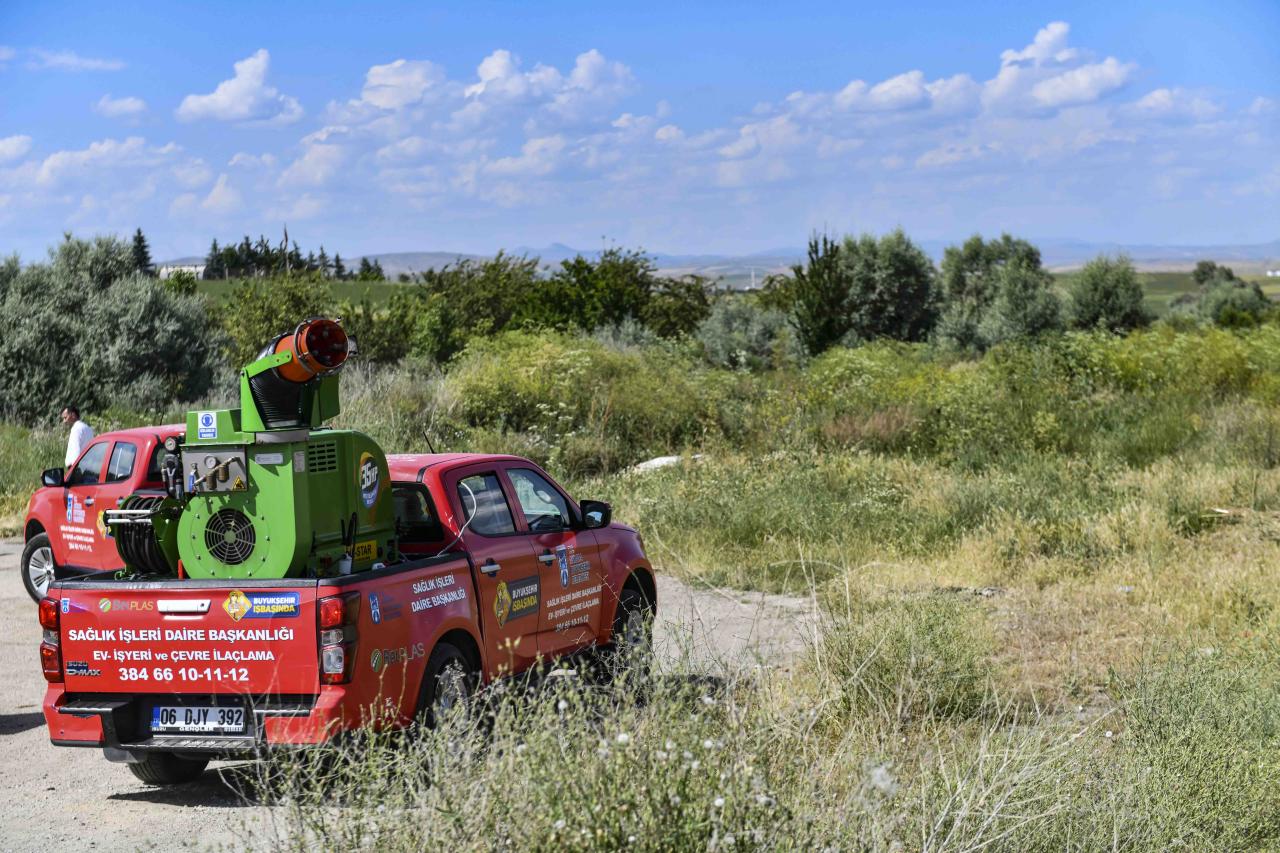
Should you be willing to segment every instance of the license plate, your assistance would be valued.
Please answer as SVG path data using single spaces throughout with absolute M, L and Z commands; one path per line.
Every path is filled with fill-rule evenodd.
M 245 729 L 245 709 L 240 707 L 194 706 L 158 706 L 153 708 L 151 727 L 153 733 L 175 732 L 184 733 L 210 733 L 233 734 L 243 733 Z

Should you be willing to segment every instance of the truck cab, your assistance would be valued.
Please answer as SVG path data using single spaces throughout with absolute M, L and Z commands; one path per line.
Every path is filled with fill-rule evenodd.
M 109 431 L 92 439 L 70 469 L 52 468 L 42 474 L 42 485 L 30 499 L 24 523 L 24 550 L 20 561 L 23 584 L 32 599 L 38 602 L 46 593 L 51 580 L 120 568 L 124 566 L 109 528 L 104 522 L 104 513 L 132 494 L 163 490 L 160 467 L 164 439 L 183 434 L 182 424 Z

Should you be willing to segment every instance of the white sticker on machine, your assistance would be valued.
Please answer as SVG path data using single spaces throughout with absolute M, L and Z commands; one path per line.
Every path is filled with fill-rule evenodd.
M 305 451 L 300 450 L 293 453 L 293 469 L 295 473 L 303 473 L 306 469 L 306 464 Z

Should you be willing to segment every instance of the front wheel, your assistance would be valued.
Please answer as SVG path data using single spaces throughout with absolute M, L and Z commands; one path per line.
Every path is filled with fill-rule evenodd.
M 209 763 L 209 759 L 199 759 L 183 758 L 171 753 L 156 752 L 149 753 L 140 761 L 128 764 L 129 769 L 139 780 L 150 785 L 160 786 L 181 784 L 193 781 L 200 777 Z
M 624 671 L 629 672 L 632 681 L 643 682 L 650 673 L 653 654 L 653 633 L 654 611 L 653 606 L 642 593 L 633 588 L 626 588 L 621 592 L 613 626 L 612 640 L 602 656 L 604 675 L 614 681 Z
M 49 586 L 55 577 L 55 565 L 50 540 L 46 533 L 40 533 L 28 540 L 21 556 L 21 571 L 24 587 L 33 600 L 37 603 L 47 595 Z

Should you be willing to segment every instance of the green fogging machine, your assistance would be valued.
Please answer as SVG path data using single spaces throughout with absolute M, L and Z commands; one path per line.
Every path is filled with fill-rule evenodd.
M 386 456 L 373 440 L 360 432 L 325 428 L 321 424 L 339 414 L 338 372 L 357 349 L 338 321 L 314 317 L 272 340 L 240 374 L 240 409 L 188 412 L 184 439 L 168 438 L 161 467 L 166 492 L 133 494 L 104 515 L 127 569 L 146 575 L 184 576 L 200 579 L 270 579 L 344 574 L 368 569 L 396 558 L 396 528 Z

